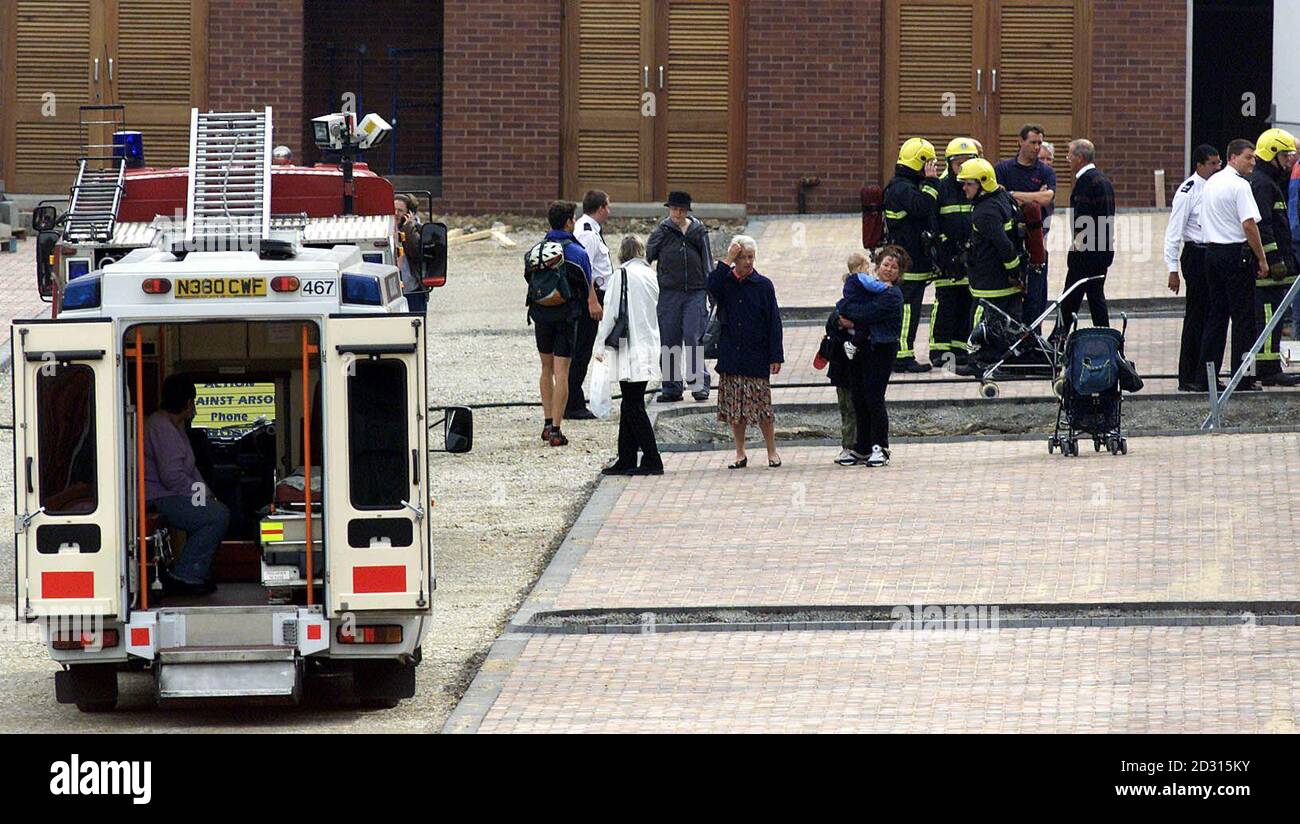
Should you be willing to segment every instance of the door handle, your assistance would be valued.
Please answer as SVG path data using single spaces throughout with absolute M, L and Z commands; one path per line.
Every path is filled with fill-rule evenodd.
M 997 82 L 998 70 L 994 68 L 991 72 L 991 89 L 992 93 L 997 94 Z
M 660 65 L 658 70 L 659 74 L 659 89 L 662 91 L 665 85 L 665 67 L 662 65 Z
M 100 78 L 99 70 L 100 64 L 100 60 L 97 56 L 93 61 L 93 78 L 94 82 L 98 83 Z
M 982 92 L 982 69 L 976 69 L 976 82 L 977 80 L 976 92 Z
M 26 484 L 27 492 L 30 494 L 34 493 L 33 484 L 33 475 L 32 471 L 33 467 L 33 457 L 27 457 L 25 462 L 26 474 Z
M 649 86 L 649 76 L 650 68 L 648 64 L 643 67 L 643 90 L 648 90 Z
M 413 475 L 412 486 L 418 486 L 420 482 L 419 463 L 419 454 L 418 449 L 411 450 L 413 471 Z
M 107 63 L 108 67 L 108 80 L 113 83 L 114 77 L 114 59 L 110 56 Z

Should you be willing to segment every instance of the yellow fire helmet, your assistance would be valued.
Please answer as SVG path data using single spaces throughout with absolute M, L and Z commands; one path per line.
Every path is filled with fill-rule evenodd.
M 988 160 L 981 158 L 974 158 L 962 164 L 957 176 L 958 181 L 974 180 L 978 182 L 984 192 L 991 192 L 996 190 L 998 185 L 994 168 Z
M 965 137 L 957 137 L 950 141 L 946 147 L 945 154 L 946 159 L 956 156 L 968 155 L 974 157 L 979 157 L 982 153 L 979 149 L 977 142 L 973 138 Z
M 936 158 L 936 153 L 934 147 L 929 141 L 922 138 L 910 138 L 902 144 L 899 153 L 897 163 L 917 171 L 922 171 L 926 163 Z
M 1260 135 L 1256 145 L 1256 157 L 1267 162 L 1273 160 L 1279 153 L 1296 152 L 1297 148 L 1296 138 L 1290 133 L 1280 128 L 1271 128 Z

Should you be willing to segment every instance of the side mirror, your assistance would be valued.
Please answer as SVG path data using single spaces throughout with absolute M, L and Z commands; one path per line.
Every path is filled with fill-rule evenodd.
M 38 232 L 43 232 L 50 231 L 55 225 L 57 221 L 57 211 L 54 206 L 44 205 L 33 208 L 32 219 L 33 229 Z
M 445 285 L 447 277 L 448 247 L 447 226 L 442 223 L 428 222 L 420 226 L 420 244 L 423 266 L 422 282 L 428 288 L 436 288 Z
M 52 299 L 57 271 L 59 265 L 58 248 L 61 237 L 59 233 L 46 229 L 39 232 L 36 245 L 36 269 L 38 290 L 40 297 L 44 300 Z
M 444 433 L 446 452 L 453 454 L 461 454 L 471 452 L 473 445 L 473 411 L 466 407 L 447 407 L 445 410 Z

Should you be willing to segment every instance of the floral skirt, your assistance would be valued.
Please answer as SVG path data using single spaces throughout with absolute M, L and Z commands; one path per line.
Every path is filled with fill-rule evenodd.
M 721 374 L 718 405 L 718 420 L 730 423 L 756 424 L 761 421 L 772 420 L 774 416 L 772 407 L 770 382 L 768 378 L 752 377 L 728 374 Z

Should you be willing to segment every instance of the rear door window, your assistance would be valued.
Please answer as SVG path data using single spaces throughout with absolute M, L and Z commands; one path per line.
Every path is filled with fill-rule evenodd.
M 357 360 L 354 372 L 348 379 L 349 430 L 348 435 L 350 494 L 353 506 L 359 509 L 399 509 L 410 494 L 407 399 L 408 395 L 406 366 L 403 362 L 391 359 Z
M 37 451 L 39 466 L 39 501 L 49 515 L 83 515 L 93 513 L 98 506 L 94 372 L 90 365 L 70 364 L 37 369 Z

